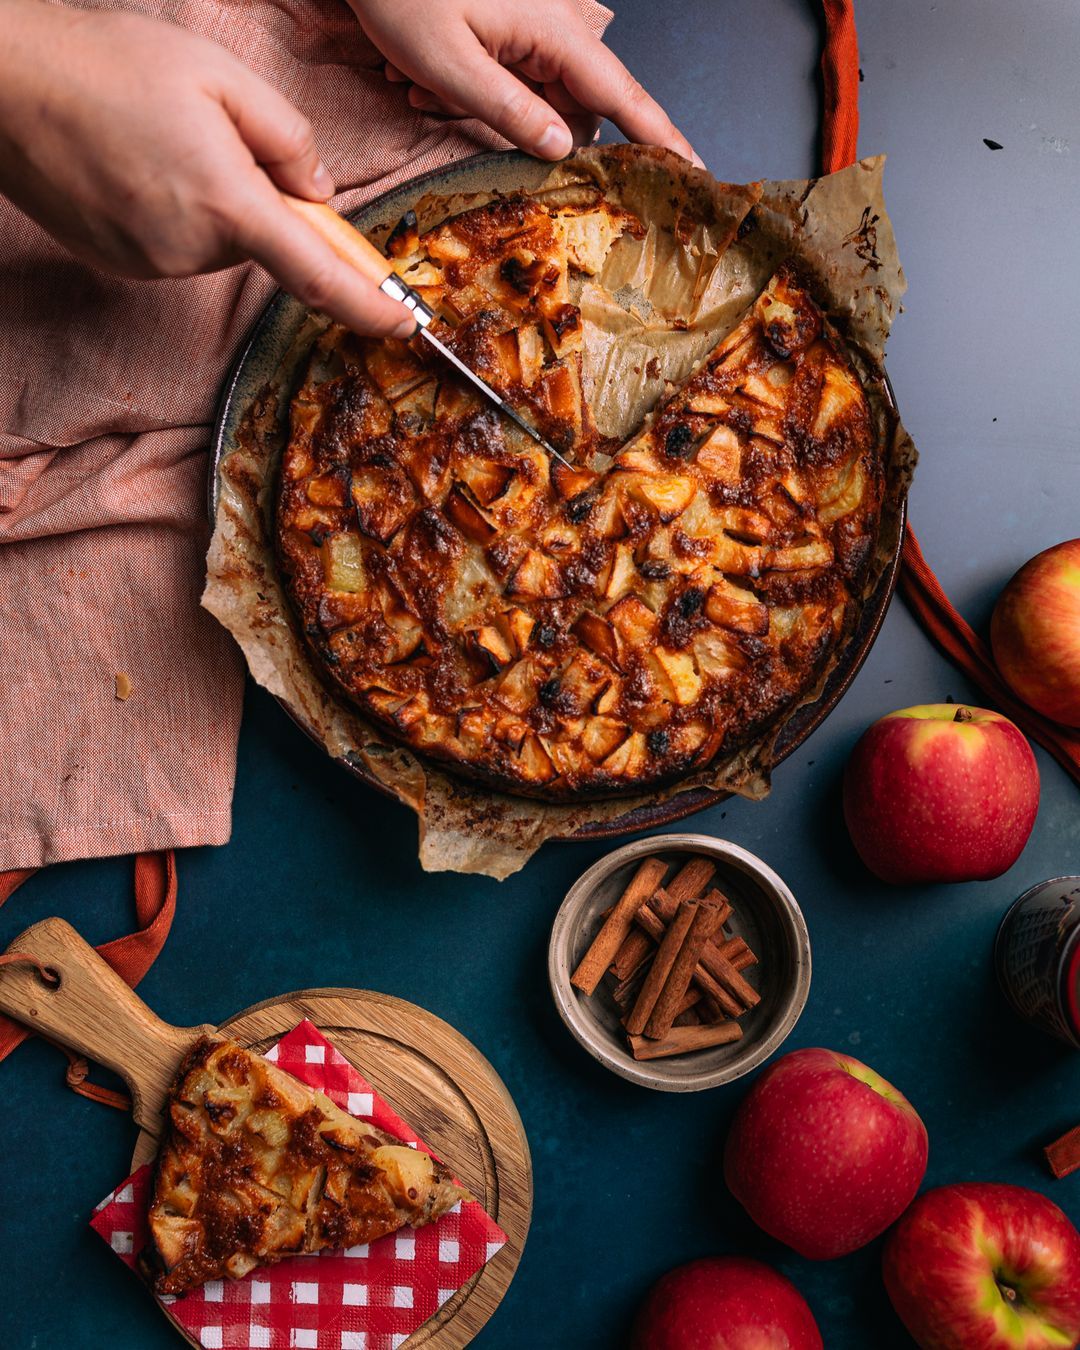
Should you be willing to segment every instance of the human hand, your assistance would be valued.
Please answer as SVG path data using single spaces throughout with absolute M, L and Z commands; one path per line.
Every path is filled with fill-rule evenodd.
M 701 161 L 661 107 L 642 88 L 613 53 L 590 32 L 572 0 L 362 0 L 348 0 L 367 35 L 386 59 L 387 79 L 410 83 L 409 103 L 419 110 L 451 117 L 477 117 L 520 148 L 545 159 L 559 159 L 594 138 L 601 118 L 609 118 L 629 140 L 666 147 L 701 166 Z
M 280 94 L 220 46 L 176 26 L 129 13 L 87 12 L 35 0 L 5 0 L 5 22 L 0 34 L 0 190 L 81 260 L 106 271 L 140 277 L 184 276 L 221 269 L 250 257 L 263 265 L 294 297 L 363 333 L 406 335 L 416 326 L 408 312 L 348 266 L 283 200 L 279 190 L 321 201 L 335 189 L 320 161 L 308 121 Z

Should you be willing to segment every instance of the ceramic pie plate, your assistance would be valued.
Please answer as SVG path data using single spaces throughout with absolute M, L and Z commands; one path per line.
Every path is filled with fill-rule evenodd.
M 222 390 L 212 439 L 209 484 L 209 518 L 216 518 L 222 461 L 236 448 L 240 426 L 264 387 L 280 370 L 308 313 L 304 305 L 278 290 L 256 322 Z M 384 193 L 347 218 L 365 234 L 385 233 L 422 195 L 506 191 L 538 186 L 551 166 L 516 151 L 481 154 L 415 178 Z M 881 627 L 896 584 L 907 504 L 901 503 L 896 545 L 872 595 L 865 602 L 860 621 L 846 642 L 819 698 L 798 708 L 785 723 L 777 739 L 773 761 L 776 765 L 800 746 L 836 706 L 862 666 Z M 561 838 L 579 840 L 614 838 L 678 821 L 726 799 L 731 793 L 698 787 L 661 801 L 637 806 L 616 817 L 596 820 Z M 360 759 L 347 756 L 338 761 L 355 777 L 389 796 L 389 790 L 369 773 Z M 308 735 L 310 731 L 282 701 L 281 706 Z

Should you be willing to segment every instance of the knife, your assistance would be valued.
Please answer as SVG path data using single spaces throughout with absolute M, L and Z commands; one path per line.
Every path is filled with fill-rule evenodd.
M 421 335 L 449 363 L 553 458 L 569 468 L 574 467 L 531 426 L 476 372 L 466 364 L 431 331 L 430 325 L 435 316 L 420 296 L 394 273 L 391 261 L 379 252 L 362 233 L 351 225 L 328 205 L 281 193 L 286 204 L 322 237 L 341 258 L 374 283 L 387 295 L 405 305 L 414 315 Z

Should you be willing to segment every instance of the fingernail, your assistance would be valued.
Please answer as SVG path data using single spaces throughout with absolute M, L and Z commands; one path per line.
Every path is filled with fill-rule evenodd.
M 570 131 L 562 124 L 558 122 L 552 122 L 547 127 L 537 142 L 536 149 L 537 153 L 540 157 L 552 159 L 563 158 L 571 152 L 573 145 L 573 140 Z
M 335 182 L 321 161 L 316 164 L 313 176 L 313 184 L 319 194 L 327 199 L 335 193 Z
M 699 155 L 696 152 L 692 152 L 692 164 L 696 167 L 702 169 L 706 169 L 706 165 Z
M 397 339 L 406 340 L 412 337 L 417 327 L 416 320 L 410 317 L 403 320 L 393 331 L 391 336 Z

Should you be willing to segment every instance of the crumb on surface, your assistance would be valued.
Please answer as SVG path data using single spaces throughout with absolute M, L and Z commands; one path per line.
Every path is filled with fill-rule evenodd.
M 133 691 L 134 687 L 129 676 L 126 673 L 120 672 L 115 675 L 115 695 L 118 700 L 123 701 L 127 699 Z

